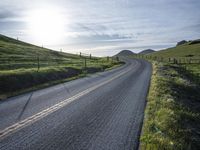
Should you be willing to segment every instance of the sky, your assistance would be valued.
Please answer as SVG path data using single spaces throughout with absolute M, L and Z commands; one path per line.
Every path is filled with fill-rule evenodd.
M 118 0 L 31 0 L 0 0 L 0 34 L 6 35 L 15 38 L 41 46 L 47 47 L 56 50 L 60 50 L 71 53 L 77 53 L 82 52 L 98 56 L 102 56 L 113 55 L 123 49 L 129 49 L 135 52 L 150 48 L 153 49 L 158 50 L 174 46 L 178 41 L 185 40 L 200 39 L 200 0 Z

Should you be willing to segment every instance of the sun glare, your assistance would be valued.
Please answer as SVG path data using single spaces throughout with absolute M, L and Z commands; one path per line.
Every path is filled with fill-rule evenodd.
M 30 34 L 33 36 L 35 41 L 41 43 L 39 44 L 48 45 L 53 44 L 57 44 L 63 40 L 64 28 L 64 20 L 65 18 L 55 9 L 42 9 L 38 10 L 31 11 L 28 18 Z

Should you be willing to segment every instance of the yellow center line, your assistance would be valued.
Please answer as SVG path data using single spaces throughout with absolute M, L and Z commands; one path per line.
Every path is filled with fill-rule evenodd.
M 119 74 L 110 79 L 103 82 L 90 88 L 79 93 L 56 104 L 38 113 L 14 124 L 0 131 L 0 139 L 4 138 L 9 135 L 17 131 L 18 130 L 23 128 L 34 123 L 35 122 L 45 117 L 50 114 L 67 105 L 75 100 L 76 100 L 81 97 L 87 94 L 104 85 L 116 79 L 130 71 L 132 68 L 129 69 Z

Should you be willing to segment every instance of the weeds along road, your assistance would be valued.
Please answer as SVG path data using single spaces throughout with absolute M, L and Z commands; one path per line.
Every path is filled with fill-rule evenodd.
M 105 72 L 100 73 L 87 77 L 51 87 L 11 98 L 0 102 L 0 150 L 17 150 L 30 149 L 34 150 L 39 149 L 48 149 L 81 150 L 124 150 L 137 149 L 142 122 L 147 93 L 151 74 L 151 66 L 147 61 L 132 59 L 127 59 L 126 64 L 118 68 Z

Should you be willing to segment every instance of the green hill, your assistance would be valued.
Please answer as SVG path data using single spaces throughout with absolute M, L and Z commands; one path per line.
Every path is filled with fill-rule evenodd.
M 152 63 L 153 69 L 150 88 L 147 100 L 147 104 L 145 112 L 145 118 L 142 131 L 143 131 L 140 141 L 141 145 L 141 149 L 185 149 L 200 150 L 200 145 L 199 143 L 200 139 L 200 135 L 195 133 L 200 133 L 200 127 L 199 129 L 200 119 L 200 107 L 199 103 L 200 97 L 199 90 L 200 92 L 200 40 L 189 41 L 183 41 L 178 42 L 177 46 L 145 55 L 138 55 L 137 57 L 149 60 Z
M 0 36 L 0 95 L 0 99 L 4 99 L 7 97 L 19 94 L 24 92 L 29 91 L 51 85 L 77 78 L 83 76 L 87 73 L 92 73 L 103 70 L 119 65 L 119 62 L 106 58 L 100 58 L 87 56 L 83 56 L 77 55 L 61 52 L 51 50 L 46 48 L 40 47 L 27 43 L 1 35 Z M 86 66 L 84 65 L 86 60 Z
M 173 57 L 171 58 L 175 57 L 177 58 L 178 57 L 186 57 L 199 58 L 200 56 L 200 43 L 196 43 L 193 41 L 192 41 L 181 45 L 163 50 L 158 51 L 150 54 L 148 54 L 152 56 L 165 57 Z M 194 42 L 195 44 L 192 43 Z
M 123 50 L 121 51 L 117 54 L 114 56 L 128 56 L 136 54 L 130 50 Z
M 32 68 L 37 67 L 38 59 L 39 56 L 41 68 L 42 67 L 51 65 L 56 65 L 65 61 L 65 63 L 69 63 L 71 60 L 80 59 L 77 55 L 74 55 L 66 53 L 59 52 L 44 48 L 33 45 L 20 41 L 1 35 L 0 36 L 0 71 L 5 70 L 17 69 L 28 68 Z
M 149 54 L 155 52 L 155 50 L 149 49 L 145 49 L 147 50 L 143 50 L 137 54 Z

